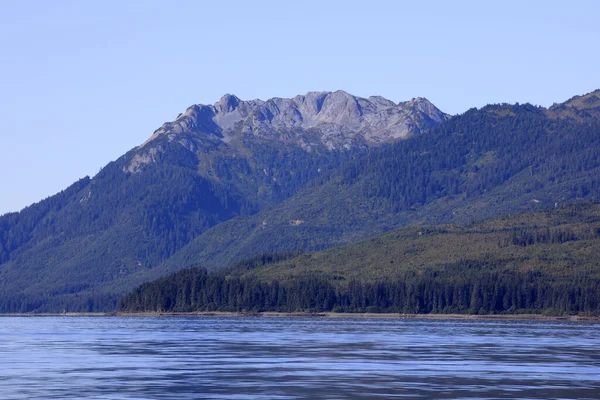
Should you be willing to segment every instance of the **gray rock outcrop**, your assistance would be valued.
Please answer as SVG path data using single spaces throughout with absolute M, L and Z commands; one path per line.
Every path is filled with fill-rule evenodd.
M 243 101 L 233 95 L 227 94 L 213 105 L 193 105 L 172 122 L 166 123 L 153 134 L 143 146 L 162 135 L 177 136 L 181 134 L 196 135 L 205 135 L 228 142 L 237 137 L 251 135 L 269 139 L 296 143 L 308 151 L 317 146 L 324 146 L 330 150 L 347 149 L 356 146 L 372 146 L 417 134 L 449 118 L 425 98 L 417 98 L 397 104 L 380 96 L 365 98 L 354 96 L 343 91 L 334 92 L 311 92 L 291 98 L 273 98 L 266 101 L 258 100 Z

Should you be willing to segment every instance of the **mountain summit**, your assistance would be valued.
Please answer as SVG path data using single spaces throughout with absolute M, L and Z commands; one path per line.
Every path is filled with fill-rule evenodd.
M 328 150 L 349 149 L 355 147 L 376 145 L 419 133 L 448 119 L 448 115 L 442 112 L 425 98 L 417 98 L 396 104 L 392 101 L 379 96 L 372 96 L 368 98 L 357 97 L 343 91 L 333 92 L 311 92 L 291 98 L 273 98 L 266 101 L 258 100 L 244 101 L 233 95 L 227 94 L 213 105 L 194 105 L 190 107 L 173 122 L 166 123 L 156 131 L 144 145 L 161 136 L 166 135 L 173 139 L 179 135 L 190 135 L 193 140 L 206 135 L 217 137 L 227 143 L 236 137 L 251 135 L 268 139 L 294 143 L 309 151 L 316 147 L 325 146 Z
M 530 105 L 491 105 L 449 118 L 422 97 L 398 104 L 381 97 L 361 98 L 341 91 L 309 93 L 295 98 L 245 101 L 228 94 L 212 105 L 195 105 L 154 132 L 150 139 L 104 167 L 95 177 L 82 179 L 61 192 L 19 212 L 0 216 L 0 312 L 105 311 L 115 309 L 117 298 L 139 284 L 191 265 L 200 265 L 213 270 L 259 253 L 313 251 L 350 243 L 408 225 L 464 223 L 513 212 L 554 206 L 576 201 L 600 199 L 600 92 L 588 93 L 547 109 Z M 420 253 L 419 247 L 411 247 L 411 254 Z

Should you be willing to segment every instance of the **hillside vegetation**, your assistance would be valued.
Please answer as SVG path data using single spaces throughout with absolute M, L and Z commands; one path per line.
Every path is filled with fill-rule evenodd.
M 589 109 L 580 110 L 571 106 L 571 101 L 583 102 L 582 97 L 578 97 L 550 111 L 529 105 L 497 105 L 471 110 L 442 124 L 423 135 L 372 150 L 363 156 L 345 163 L 312 181 L 292 197 L 255 215 L 232 219 L 214 227 L 201 234 L 175 255 L 152 271 L 150 277 L 157 277 L 181 268 L 201 264 L 210 269 L 222 268 L 238 260 L 263 252 L 314 251 L 355 242 L 388 231 L 411 225 L 434 225 L 444 223 L 467 223 L 513 212 L 545 208 L 582 199 L 600 199 L 600 121 Z
M 467 225 L 444 225 L 432 227 L 415 227 L 393 232 L 351 245 L 310 254 L 295 255 L 291 253 L 259 256 L 241 262 L 224 270 L 211 273 L 204 268 L 187 269 L 141 286 L 120 300 L 120 310 L 125 311 L 308 311 L 490 314 L 490 313 L 600 314 L 600 204 L 581 204 L 542 211 L 521 213 Z
M 85 178 L 58 194 L 18 212 L 0 216 L 0 312 L 54 311 L 104 311 L 114 309 L 119 295 L 145 280 L 144 274 L 176 253 L 193 239 L 212 226 L 236 216 L 251 214 L 277 203 L 290 196 L 307 182 L 318 175 L 317 166 L 324 171 L 353 156 L 354 152 L 308 153 L 293 145 L 285 146 L 255 141 L 227 146 L 207 140 L 197 155 L 165 137 L 157 139 L 155 144 L 163 149 L 154 155 L 155 159 L 132 172 L 127 169 L 136 158 L 137 152 L 133 151 L 106 166 L 93 179 Z
M 445 224 L 466 224 L 503 214 L 546 208 L 583 200 L 600 200 L 600 91 L 596 91 L 547 109 L 530 105 L 491 105 L 449 118 L 423 100 L 417 108 L 400 106 L 398 116 L 435 115 L 409 139 L 374 145 L 340 122 L 334 131 L 351 141 L 334 148 L 327 147 L 331 124 L 298 130 L 293 126 L 298 121 L 279 110 L 275 127 L 270 113 L 244 115 L 236 101 L 206 107 L 192 107 L 175 121 L 162 126 L 148 142 L 106 166 L 95 177 L 83 179 L 62 192 L 21 211 L 0 217 L 0 312 L 103 311 L 115 309 L 118 297 L 140 284 L 197 264 L 214 271 L 260 253 L 309 252 L 345 245 L 403 227 Z M 337 111 L 352 105 L 351 121 L 361 121 L 360 111 L 347 94 L 337 93 L 330 117 L 336 120 Z M 275 112 L 275 101 L 260 104 Z M 370 121 L 377 127 L 377 113 L 370 113 Z M 229 118 L 244 118 L 241 126 Z M 220 117 L 223 127 L 214 127 Z

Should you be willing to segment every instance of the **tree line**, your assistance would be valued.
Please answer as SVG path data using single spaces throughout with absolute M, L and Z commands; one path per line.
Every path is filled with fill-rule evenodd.
M 403 272 L 392 279 L 384 279 L 368 282 L 358 280 L 334 281 L 328 277 L 316 274 L 308 274 L 300 279 L 262 281 L 253 277 L 237 276 L 220 272 L 210 272 L 202 268 L 186 269 L 156 281 L 144 284 L 119 300 L 119 310 L 126 312 L 182 312 L 205 311 L 255 312 L 271 311 L 284 312 L 337 312 L 360 313 L 366 312 L 381 313 L 458 313 L 481 314 L 524 313 L 542 313 L 551 315 L 578 314 L 598 315 L 600 308 L 600 280 L 591 275 L 581 274 L 561 279 L 536 271 L 521 271 L 510 269 L 499 269 L 480 261 L 462 261 L 442 268 Z

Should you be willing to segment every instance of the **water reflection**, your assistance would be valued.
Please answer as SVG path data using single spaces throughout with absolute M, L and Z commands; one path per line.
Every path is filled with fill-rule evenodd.
M 85 318 L 48 317 L 44 318 L 0 318 L 0 398 L 5 399 L 95 399 L 166 399 L 331 398 L 418 397 L 433 398 L 600 398 L 600 333 L 594 324 L 561 322 L 315 319 L 291 318 L 113 318 L 109 317 Z

